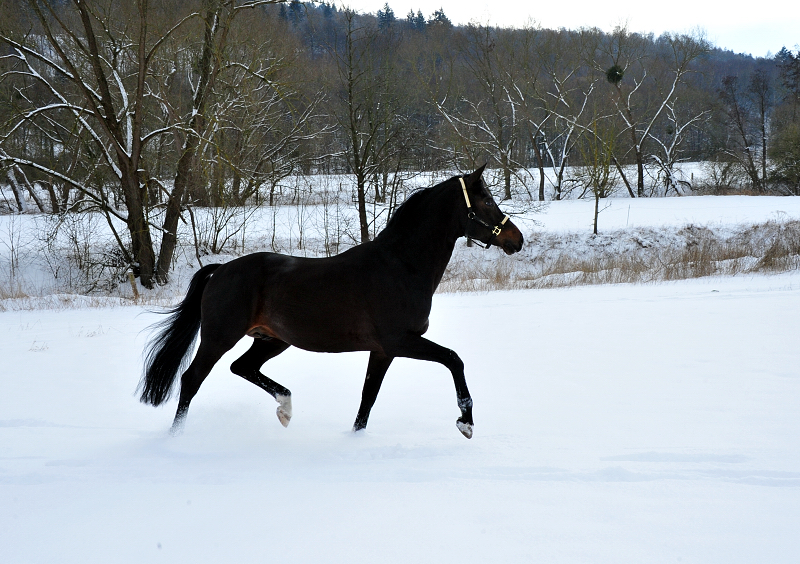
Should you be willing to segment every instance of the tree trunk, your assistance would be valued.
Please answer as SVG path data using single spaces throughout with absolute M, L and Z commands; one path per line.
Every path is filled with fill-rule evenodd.
M 594 195 L 595 195 L 594 219 L 593 230 L 593 234 L 596 235 L 598 234 L 598 223 L 599 209 L 600 191 L 596 190 Z
M 511 189 L 511 170 L 508 157 L 507 155 L 503 154 L 501 160 L 503 167 L 504 184 L 504 188 L 505 192 L 504 197 L 505 200 L 509 200 L 512 198 Z
M 46 181 L 39 181 L 43 186 L 47 192 L 49 196 L 51 204 L 51 213 L 58 214 L 62 211 L 54 188 L 52 182 Z
M 362 175 L 357 175 L 357 189 L 358 209 L 360 229 L 361 242 L 364 243 L 370 240 L 368 223 L 367 218 L 365 190 L 366 178 Z
M 564 168 L 563 163 L 559 170 L 557 174 L 557 182 L 555 188 L 554 200 L 561 200 L 562 193 L 563 173 Z
M 219 0 L 215 0 L 209 3 L 204 18 L 204 22 L 206 26 L 202 52 L 199 64 L 199 76 L 193 102 L 193 110 L 184 147 L 178 162 L 173 190 L 168 199 L 163 226 L 163 233 L 156 271 L 156 277 L 159 283 L 166 283 L 177 242 L 177 228 L 181 210 L 181 204 L 188 189 L 196 188 L 195 161 L 200 140 L 209 93 L 218 69 L 218 62 L 214 54 L 224 44 L 227 29 L 220 25 L 220 18 L 223 7 Z
M 532 138 L 532 144 L 537 162 L 537 166 L 539 173 L 539 186 L 538 195 L 539 201 L 544 201 L 545 197 L 545 184 L 544 163 L 540 148 L 536 142 L 535 138 Z
M 12 166 L 8 169 L 7 176 L 8 180 L 15 197 L 19 213 L 27 213 L 29 208 L 28 208 L 24 193 L 19 185 Z
M 637 179 L 637 197 L 644 197 L 644 176 L 643 155 L 640 147 L 637 144 L 636 149 Z M 634 139 L 636 138 L 635 133 L 633 135 Z
M 28 180 L 27 176 L 24 171 L 20 167 L 16 166 L 14 167 L 19 174 L 21 181 L 22 186 L 26 189 L 37 206 L 40 212 L 44 213 L 45 212 L 43 204 L 38 196 L 35 191 L 34 185 Z
M 177 227 L 181 212 L 181 205 L 192 174 L 192 164 L 194 160 L 195 150 L 199 143 L 199 139 L 193 132 L 189 132 L 185 147 L 178 162 L 174 187 L 168 199 L 164 219 L 161 244 L 156 272 L 156 276 L 159 283 L 163 284 L 168 281 L 169 270 L 177 243 Z
M 120 160 L 120 169 L 122 173 L 121 183 L 126 206 L 128 212 L 127 225 L 131 238 L 131 249 L 133 258 L 135 262 L 133 266 L 135 274 L 139 276 L 141 284 L 147 288 L 152 288 L 154 283 L 155 265 L 155 258 L 149 226 L 146 219 L 138 171 L 132 171 L 130 164 Z
M 762 107 L 761 120 L 761 139 L 762 149 L 761 158 L 762 177 L 761 179 L 762 185 L 761 187 L 762 191 L 766 191 L 767 187 L 767 118 L 766 109 Z
M 616 157 L 612 157 L 612 161 L 620 175 L 628 191 L 631 198 L 635 198 L 636 197 L 626 176 L 619 162 Z
M 637 197 L 644 197 L 644 176 L 643 155 L 641 147 L 641 143 L 637 136 L 635 125 L 631 109 L 625 101 L 622 92 L 620 84 L 616 82 L 615 87 L 617 91 L 620 106 L 624 109 L 630 132 L 632 147 L 634 148 L 637 168 Z

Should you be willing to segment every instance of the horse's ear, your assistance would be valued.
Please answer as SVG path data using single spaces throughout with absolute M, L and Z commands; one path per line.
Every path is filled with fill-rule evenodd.
M 480 191 L 482 187 L 480 180 L 483 172 L 487 164 L 485 163 L 473 172 L 468 175 L 469 182 L 471 187 L 476 191 Z
M 477 169 L 472 173 L 471 172 L 470 177 L 472 180 L 476 180 L 480 178 L 486 166 L 486 163 L 485 163 Z

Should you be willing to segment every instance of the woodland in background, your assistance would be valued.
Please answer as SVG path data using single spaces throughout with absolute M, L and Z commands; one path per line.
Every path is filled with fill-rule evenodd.
M 773 58 L 754 58 L 710 46 L 701 32 L 642 35 L 628 29 L 545 30 L 532 22 L 517 29 L 452 25 L 444 13 L 395 15 L 388 4 L 374 15 L 338 9 L 335 5 L 268 0 L 124 1 L 12 0 L 0 4 L 0 188 L 15 194 L 8 212 L 27 211 L 30 201 L 43 213 L 103 212 L 116 237 L 121 261 L 130 266 L 146 288 L 168 280 L 180 221 L 193 221 L 193 208 L 275 204 L 283 179 L 296 174 L 331 173 L 351 175 L 362 241 L 370 237 L 367 206 L 378 201 L 392 208 L 403 180 L 422 170 L 470 170 L 485 162 L 496 172 L 498 196 L 533 201 L 577 197 L 605 198 L 616 189 L 637 198 L 695 191 L 800 194 L 800 54 L 778 44 Z M 697 187 L 677 172 L 676 164 L 686 160 L 710 162 L 710 182 Z M 544 176 L 551 178 L 553 188 L 546 194 Z M 115 220 L 123 221 L 126 231 L 115 230 Z

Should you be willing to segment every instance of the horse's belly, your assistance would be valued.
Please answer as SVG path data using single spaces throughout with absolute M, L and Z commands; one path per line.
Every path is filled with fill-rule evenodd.
M 282 340 L 298 348 L 309 351 L 316 352 L 328 352 L 332 353 L 360 351 L 372 351 L 380 348 L 375 339 L 363 334 L 341 333 L 336 331 L 332 331 L 327 333 L 311 334 L 293 334 Z
M 259 323 L 248 331 L 248 336 L 273 338 L 281 340 L 295 347 L 314 352 L 343 352 L 375 350 L 380 348 L 375 332 L 366 321 L 358 322 L 351 317 L 343 316 L 336 318 L 327 318 L 327 316 L 308 316 L 296 313 L 291 316 L 274 316 Z

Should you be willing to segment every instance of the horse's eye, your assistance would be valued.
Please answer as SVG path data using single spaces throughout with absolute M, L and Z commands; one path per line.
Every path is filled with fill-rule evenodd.
M 486 198 L 488 199 L 484 200 L 485 205 L 490 207 L 494 205 L 494 201 L 491 199 Z

